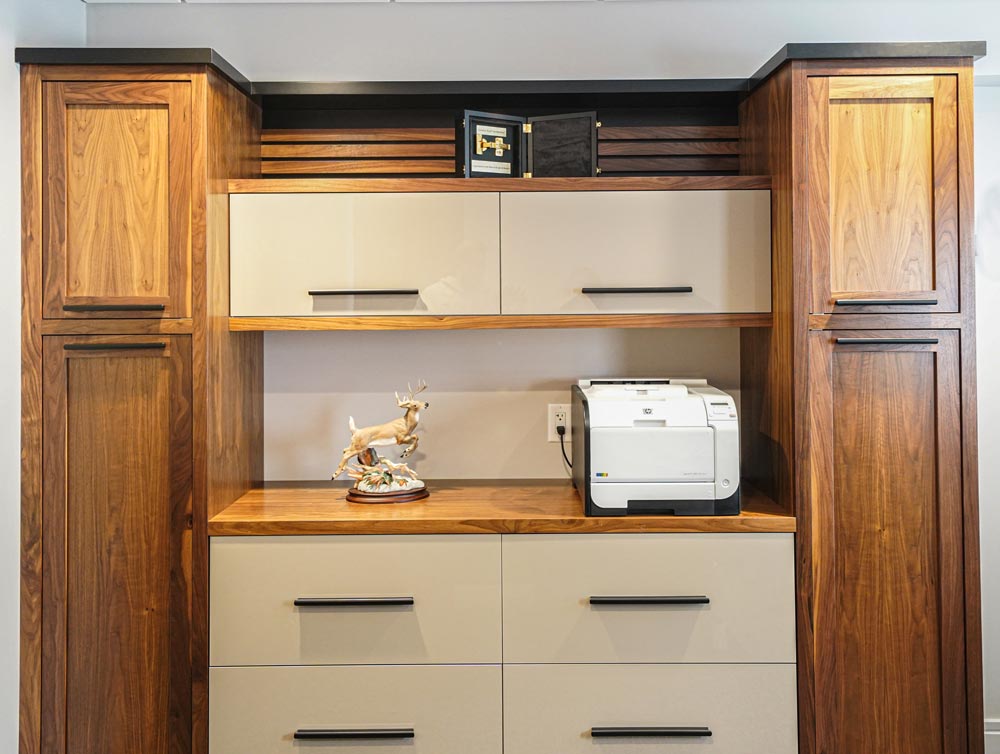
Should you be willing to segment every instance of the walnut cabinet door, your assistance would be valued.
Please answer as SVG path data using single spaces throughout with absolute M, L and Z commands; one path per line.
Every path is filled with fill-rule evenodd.
M 46 754 L 182 754 L 191 750 L 191 477 L 192 471 L 190 338 L 186 336 L 46 337 L 43 346 L 43 464 L 42 752 Z
M 808 238 L 812 271 L 812 313 L 958 312 L 959 303 L 959 245 L 958 84 L 957 75 L 857 75 L 808 77 Z
M 967 751 L 959 331 L 864 331 L 816 331 L 810 337 L 813 552 L 811 621 L 815 648 L 816 708 L 824 711 L 817 732 L 817 751 L 857 754 L 957 754 Z
M 46 82 L 43 87 L 44 150 L 43 269 L 43 315 L 47 318 L 190 317 L 192 132 L 190 82 Z

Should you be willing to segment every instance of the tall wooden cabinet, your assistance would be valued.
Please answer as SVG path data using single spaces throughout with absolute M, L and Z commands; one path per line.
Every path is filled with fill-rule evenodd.
M 759 366 L 764 395 L 758 421 L 743 430 L 763 434 L 777 450 L 770 469 L 776 487 L 793 496 L 797 522 L 800 754 L 980 754 L 983 749 L 976 470 L 972 217 L 972 59 L 927 60 L 791 61 L 755 90 L 743 105 L 743 132 L 752 143 L 742 168 L 772 174 L 774 202 L 775 323 L 767 337 L 744 337 L 744 358 Z
M 260 446 L 240 438 L 259 435 L 262 349 L 259 333 L 231 334 L 215 314 L 228 311 L 228 177 L 255 177 L 259 171 L 259 110 L 244 92 L 210 66 L 27 66 L 22 67 L 23 256 L 21 713 L 20 754 L 186 754 L 207 751 L 207 519 L 209 511 L 231 501 L 261 478 Z

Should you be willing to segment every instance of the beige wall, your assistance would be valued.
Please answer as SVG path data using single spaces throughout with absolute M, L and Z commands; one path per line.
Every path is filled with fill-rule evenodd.
M 392 394 L 423 377 L 430 385 L 425 394 L 431 406 L 421 417 L 421 447 L 414 457 L 415 467 L 428 478 L 558 478 L 567 476 L 557 443 L 546 442 L 547 403 L 569 403 L 571 384 L 580 377 L 640 376 L 706 377 L 721 389 L 735 391 L 739 385 L 738 330 L 584 330 L 333 333 L 269 333 L 265 339 L 265 476 L 269 479 L 320 479 L 329 476 L 349 438 L 348 417 L 353 414 L 358 425 L 384 422 L 400 416 Z

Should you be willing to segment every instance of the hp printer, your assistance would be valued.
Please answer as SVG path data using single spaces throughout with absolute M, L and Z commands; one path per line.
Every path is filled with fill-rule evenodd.
M 737 414 L 733 398 L 700 379 L 587 379 L 573 387 L 571 430 L 574 484 L 583 499 L 586 515 L 601 516 L 636 514 L 707 515 L 734 515 L 740 513 L 739 435 Z

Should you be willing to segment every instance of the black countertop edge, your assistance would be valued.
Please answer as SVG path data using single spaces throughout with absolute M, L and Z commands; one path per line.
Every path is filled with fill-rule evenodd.
M 71 47 L 49 48 L 20 47 L 15 49 L 15 62 L 22 64 L 58 65 L 207 65 L 214 68 L 246 93 L 261 96 L 412 96 L 476 94 L 602 94 L 745 93 L 755 88 L 786 62 L 794 60 L 842 60 L 872 58 L 982 58 L 987 52 L 986 41 L 959 41 L 955 42 L 934 42 L 788 43 L 748 79 L 668 79 L 469 81 L 337 82 L 251 82 L 212 48 L 103 48 Z
M 252 94 L 252 83 L 231 64 L 212 48 L 105 48 L 69 47 L 51 48 L 19 47 L 15 50 L 15 62 L 21 64 L 60 65 L 206 65 L 214 68 L 247 94 Z
M 281 96 L 422 96 L 448 95 L 514 95 L 555 94 L 560 95 L 591 94 L 602 95 L 606 94 L 739 93 L 747 91 L 747 80 L 740 78 L 718 79 L 692 79 L 552 80 L 468 81 L 290 82 L 254 82 L 253 94 L 264 97 Z
M 951 42 L 927 42 L 789 43 L 785 45 L 755 73 L 748 79 L 748 89 L 753 90 L 786 62 L 796 60 L 843 60 L 873 58 L 892 59 L 915 58 L 957 58 L 968 57 L 978 60 L 987 54 L 987 41 L 955 41 Z

